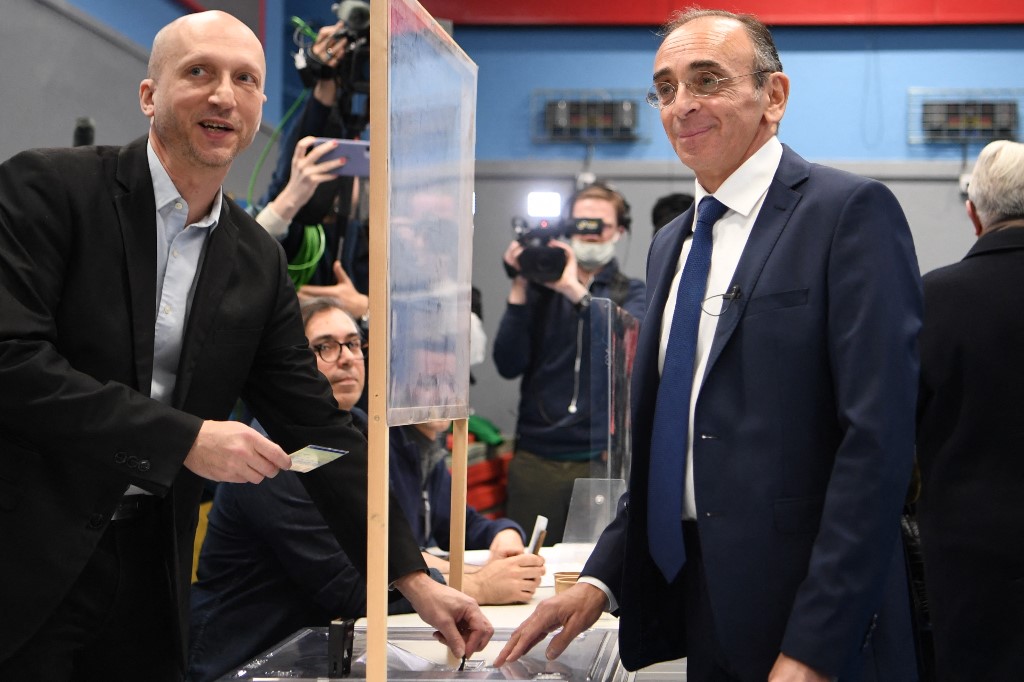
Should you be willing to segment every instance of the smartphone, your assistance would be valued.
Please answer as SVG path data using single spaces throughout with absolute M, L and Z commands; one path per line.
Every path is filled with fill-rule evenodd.
M 334 159 L 343 158 L 347 159 L 345 164 L 333 171 L 335 175 L 346 176 L 368 177 L 370 156 L 369 147 L 369 141 L 359 140 L 350 140 L 320 137 L 314 142 L 318 145 L 324 142 L 331 141 L 337 142 L 338 146 L 320 158 L 321 162 Z
M 526 551 L 532 554 L 538 554 L 546 536 L 546 532 L 548 520 L 546 516 L 538 515 L 536 518 L 535 524 L 531 538 L 527 546 Z

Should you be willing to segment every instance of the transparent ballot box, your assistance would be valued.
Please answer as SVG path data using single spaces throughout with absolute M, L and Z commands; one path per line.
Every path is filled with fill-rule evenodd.
M 496 668 L 490 665 L 512 634 L 513 629 L 497 629 L 488 646 L 470 658 L 461 672 L 448 658 L 447 649 L 432 638 L 433 629 L 423 627 L 388 628 L 387 680 L 418 680 L 423 682 L 449 680 L 569 680 L 580 682 L 628 682 L 635 677 L 621 667 L 618 654 L 617 631 L 612 629 L 594 629 L 582 633 L 556 661 L 545 660 L 544 652 L 550 638 L 540 643 L 518 661 Z M 328 676 L 335 649 L 329 655 L 329 639 L 327 626 L 300 630 L 260 656 L 220 678 L 222 682 L 230 680 L 321 680 L 336 679 Z M 350 675 L 338 679 L 365 680 L 365 628 L 357 627 L 354 634 Z
M 589 364 L 590 420 L 591 450 L 603 452 L 591 467 L 591 477 L 628 480 L 631 456 L 630 421 L 630 386 L 634 357 L 640 324 L 626 311 L 607 298 L 594 298 L 590 306 L 589 329 L 589 352 L 583 367 Z

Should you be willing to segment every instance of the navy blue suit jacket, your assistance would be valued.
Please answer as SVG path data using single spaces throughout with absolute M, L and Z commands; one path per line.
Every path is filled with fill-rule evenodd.
M 916 680 L 898 522 L 911 469 L 918 360 L 916 342 L 921 316 L 920 278 L 910 233 L 899 203 L 879 182 L 809 163 L 786 147 L 731 283 L 740 287 L 741 295 L 719 320 L 694 415 L 694 470 L 697 512 L 709 593 L 721 647 L 742 679 L 765 679 L 780 651 L 830 675 L 848 679 Z M 647 481 L 652 427 L 659 378 L 658 351 L 663 309 L 682 246 L 693 222 L 693 208 L 658 232 L 647 258 L 648 310 L 639 339 L 632 384 L 633 454 L 630 485 L 617 517 L 603 535 L 584 571 L 609 585 L 619 602 L 621 657 L 629 670 L 688 654 L 679 585 L 667 585 L 650 558 L 646 536 Z

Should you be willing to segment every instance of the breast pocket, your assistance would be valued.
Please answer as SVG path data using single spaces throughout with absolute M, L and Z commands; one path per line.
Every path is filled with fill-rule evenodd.
M 747 317 L 775 310 L 802 306 L 808 304 L 809 290 L 805 288 L 767 294 L 752 298 L 747 305 L 745 313 Z

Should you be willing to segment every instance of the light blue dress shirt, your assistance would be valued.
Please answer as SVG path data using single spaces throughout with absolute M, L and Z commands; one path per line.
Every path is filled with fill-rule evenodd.
M 147 144 L 147 152 L 156 205 L 156 312 L 153 373 L 149 397 L 170 405 L 175 386 L 185 327 L 195 289 L 196 277 L 202 263 L 205 245 L 210 234 L 216 228 L 222 207 L 223 190 L 218 190 L 210 212 L 200 221 L 186 226 L 188 207 L 150 144 Z M 150 494 L 135 485 L 130 485 L 125 494 Z

